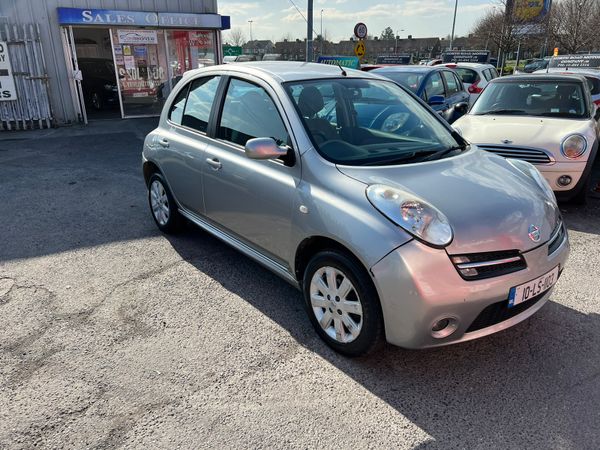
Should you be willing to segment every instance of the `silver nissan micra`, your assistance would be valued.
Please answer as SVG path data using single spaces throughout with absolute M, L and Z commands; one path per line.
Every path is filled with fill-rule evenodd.
M 503 330 L 531 316 L 545 304 L 565 265 L 569 250 L 568 238 L 553 192 L 531 163 L 496 156 L 468 144 L 417 97 L 391 81 L 370 74 L 327 65 L 286 62 L 271 62 L 218 66 L 187 72 L 168 97 L 157 128 L 146 136 L 143 152 L 143 168 L 153 219 L 163 232 L 175 232 L 185 218 L 231 245 L 301 289 L 308 313 L 317 332 L 333 349 L 350 356 L 367 353 L 383 340 L 407 348 L 424 348 L 466 341 Z

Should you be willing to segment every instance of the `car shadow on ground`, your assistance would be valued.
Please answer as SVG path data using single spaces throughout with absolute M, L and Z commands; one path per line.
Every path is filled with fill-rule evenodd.
M 429 434 L 433 439 L 425 447 L 462 448 L 504 448 L 551 447 L 588 448 L 595 442 L 600 411 L 600 391 L 596 388 L 600 374 L 600 317 L 596 314 L 585 314 L 551 301 L 529 320 L 501 333 L 473 342 L 431 350 L 409 351 L 387 345 L 374 355 L 355 359 L 348 359 L 333 352 L 316 336 L 303 308 L 302 296 L 297 290 L 249 259 L 202 231 L 190 228 L 182 235 L 168 239 L 182 258 L 266 315 L 284 329 L 301 345 L 318 354 Z

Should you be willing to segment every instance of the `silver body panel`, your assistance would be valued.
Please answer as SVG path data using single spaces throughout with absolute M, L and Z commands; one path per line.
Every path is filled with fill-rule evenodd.
M 460 155 L 426 163 L 378 167 L 339 166 L 324 159 L 315 149 L 293 104 L 283 89 L 282 81 L 341 76 L 337 67 L 275 62 L 271 63 L 218 66 L 187 73 L 165 104 L 170 104 L 179 90 L 192 78 L 212 74 L 238 77 L 263 86 L 274 102 L 291 137 L 296 162 L 290 166 L 276 160 L 256 160 L 246 157 L 243 147 L 176 126 L 167 120 L 168 106 L 164 110 L 158 127 L 146 137 L 143 155 L 144 164 L 152 163 L 162 171 L 183 215 L 202 228 L 228 243 L 298 287 L 303 282 L 296 277 L 297 251 L 307 239 L 317 237 L 332 240 L 352 253 L 370 273 L 382 305 L 387 340 L 393 344 L 413 348 L 441 345 L 472 339 L 507 327 L 533 314 L 547 299 L 507 321 L 473 333 L 465 333 L 471 322 L 487 305 L 507 299 L 510 288 L 540 276 L 558 265 L 562 268 L 568 256 L 568 239 L 549 257 L 547 244 L 560 216 L 555 204 L 547 199 L 538 185 L 500 157 L 472 148 Z M 422 243 L 378 212 L 367 199 L 366 188 L 371 183 L 383 183 L 412 192 L 440 209 L 449 219 L 454 231 L 454 239 L 446 249 L 435 249 Z M 527 269 L 480 281 L 465 281 L 451 262 L 449 254 L 477 253 L 519 249 L 527 263 Z M 435 339 L 430 335 L 431 322 L 448 313 L 459 320 L 458 330 L 446 339 Z M 541 239 L 536 244 L 530 240 L 527 231 L 532 224 L 540 227 Z M 376 79 L 373 75 L 347 70 L 348 76 Z M 158 143 L 164 136 L 171 141 L 167 148 Z

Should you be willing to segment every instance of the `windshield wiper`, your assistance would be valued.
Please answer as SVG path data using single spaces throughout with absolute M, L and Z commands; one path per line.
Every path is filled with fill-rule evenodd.
M 523 110 L 509 109 L 498 109 L 496 110 L 492 110 L 477 114 L 475 115 L 485 115 L 500 114 L 522 114 L 527 112 Z
M 581 114 L 565 112 L 546 112 L 538 114 L 541 116 L 548 116 L 553 117 L 551 116 L 558 117 L 582 117 L 582 115 Z
M 436 152 L 422 159 L 420 162 L 425 162 L 434 160 L 439 159 L 443 156 L 454 151 L 459 150 L 464 150 L 466 149 L 466 145 L 461 145 L 457 146 L 453 146 Z
M 405 154 L 401 156 L 396 156 L 393 158 L 381 160 L 372 161 L 362 164 L 364 166 L 391 165 L 397 163 L 406 162 L 406 161 L 414 158 L 418 154 L 415 152 L 411 152 Z

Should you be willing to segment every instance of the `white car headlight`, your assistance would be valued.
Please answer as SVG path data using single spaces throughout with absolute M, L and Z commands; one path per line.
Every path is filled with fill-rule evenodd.
M 584 136 L 577 134 L 573 134 L 564 139 L 561 145 L 561 153 L 566 157 L 570 159 L 576 159 L 583 155 L 583 154 L 587 148 L 587 141 Z
M 368 187 L 366 191 L 367 197 L 374 207 L 390 220 L 404 229 L 418 239 L 430 245 L 437 247 L 447 246 L 453 240 L 453 231 L 446 216 L 435 207 L 414 195 L 404 191 L 384 185 L 376 184 Z
M 517 159 L 513 159 L 507 158 L 507 161 L 515 168 L 536 181 L 536 182 L 549 199 L 553 201 L 556 205 L 557 201 L 555 195 L 552 189 L 544 177 L 540 173 L 534 165 L 526 161 Z

